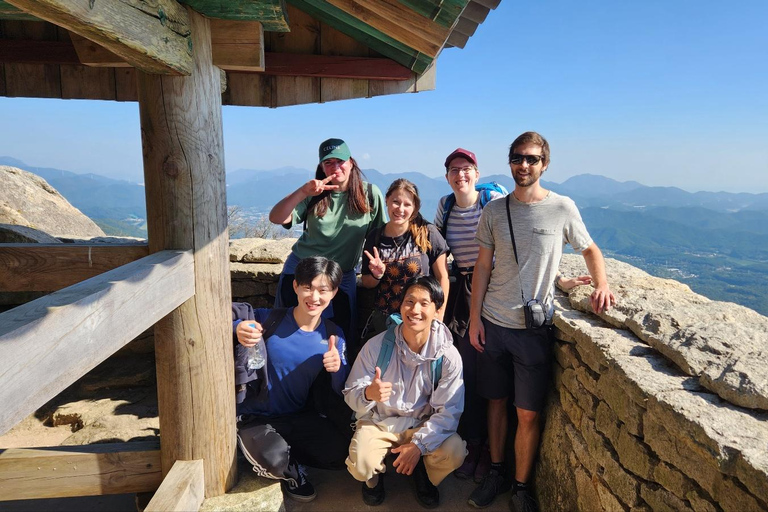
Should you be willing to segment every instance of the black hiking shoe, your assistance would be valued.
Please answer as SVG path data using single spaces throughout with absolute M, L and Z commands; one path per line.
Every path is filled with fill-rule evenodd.
M 471 494 L 468 500 L 468 504 L 476 508 L 484 508 L 491 505 L 497 495 L 502 494 L 510 490 L 512 481 L 506 478 L 495 469 L 491 469 L 482 482 Z
M 538 512 L 538 507 L 535 500 L 527 490 L 518 490 L 512 497 L 509 502 L 509 507 L 512 512 Z
M 439 492 L 437 487 L 433 485 L 429 479 L 422 457 L 416 466 L 412 475 L 416 490 L 416 496 L 417 500 L 421 506 L 428 509 L 437 507 L 439 504 Z
M 384 502 L 385 496 L 385 491 L 383 482 L 384 478 L 384 474 L 382 473 L 378 475 L 378 481 L 375 487 L 371 488 L 367 486 L 366 482 L 362 482 L 362 497 L 365 504 L 371 506 L 377 506 Z
M 297 501 L 304 502 L 308 502 L 314 500 L 317 494 L 313 486 L 308 480 L 306 476 L 306 471 L 305 467 L 292 461 L 290 464 L 294 466 L 294 472 L 299 476 L 292 478 L 281 480 L 281 485 L 284 492 L 291 498 Z

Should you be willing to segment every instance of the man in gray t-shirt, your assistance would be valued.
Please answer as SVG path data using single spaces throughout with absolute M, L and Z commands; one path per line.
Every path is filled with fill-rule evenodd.
M 469 331 L 470 342 L 478 351 L 478 393 L 488 399 L 488 434 L 492 466 L 490 473 L 470 496 L 468 504 L 480 508 L 490 505 L 496 495 L 508 491 L 513 485 L 504 468 L 505 441 L 507 436 L 507 403 L 510 385 L 514 382 L 514 401 L 518 422 L 515 440 L 515 480 L 510 507 L 513 511 L 536 511 L 536 504 L 527 488 L 532 471 L 540 435 L 540 416 L 547 395 L 553 358 L 551 328 L 526 329 L 523 305 L 534 298 L 544 304 L 548 324 L 552 318 L 554 285 L 564 245 L 569 244 L 584 256 L 590 275 L 569 280 L 569 284 L 593 284 L 592 307 L 598 313 L 615 304 L 615 298 L 609 288 L 602 253 L 591 238 L 573 201 L 543 188 L 539 180 L 549 163 L 549 145 L 542 136 L 534 132 L 525 132 L 510 145 L 509 164 L 516 184 L 513 192 L 506 197 L 489 203 L 483 211 L 475 238 L 480 247 L 473 275 Z M 515 251 L 512 242 L 511 229 L 514 233 Z

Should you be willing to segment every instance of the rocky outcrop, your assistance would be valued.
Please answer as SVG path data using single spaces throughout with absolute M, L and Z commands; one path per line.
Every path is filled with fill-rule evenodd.
M 276 293 L 278 280 L 282 270 L 284 262 L 290 254 L 292 246 L 296 242 L 296 238 L 288 238 L 277 240 L 267 240 L 255 238 L 230 240 L 230 270 L 232 282 L 232 293 L 233 301 L 247 302 L 256 308 L 272 307 Z
M 699 361 L 709 344 L 721 344 L 721 340 L 708 341 L 709 328 L 722 321 L 721 311 L 733 311 L 732 305 L 713 302 L 672 281 L 656 279 L 628 265 L 609 260 L 608 273 L 620 303 L 600 319 L 588 311 L 589 286 L 573 290 L 568 298 L 560 296 L 555 321 L 559 341 L 556 347 L 555 388 L 548 411 L 536 479 L 536 486 L 542 510 L 635 510 L 755 511 L 768 509 L 768 413 L 743 406 L 741 397 L 728 401 L 732 393 L 712 394 L 710 381 L 690 369 L 693 361 Z M 647 341 L 650 336 L 634 334 L 638 328 L 631 318 L 661 317 L 660 310 L 680 320 L 698 317 L 703 323 L 680 326 L 696 334 L 702 344 L 673 353 L 668 345 Z M 581 257 L 566 256 L 560 270 L 565 275 L 581 274 L 585 271 Z M 758 382 L 768 374 L 766 367 L 750 374 L 749 380 Z M 739 330 L 733 330 L 732 346 L 739 345 Z M 667 324 L 667 337 L 680 336 Z M 703 322 L 707 310 L 713 312 L 710 323 Z M 686 313 L 675 316 L 679 308 Z M 752 317 L 747 310 L 739 313 Z
M 686 374 L 697 377 L 701 385 L 733 404 L 755 409 L 768 410 L 768 373 L 765 366 L 768 361 L 768 319 L 752 310 L 737 304 L 713 301 L 694 293 L 686 286 L 675 281 L 653 277 L 627 264 L 611 260 L 610 275 L 619 276 L 614 287 L 618 300 L 618 305 L 600 316 L 610 324 L 630 331 L 671 361 Z M 581 287 L 574 290 L 569 297 L 571 306 L 582 311 L 591 312 L 589 301 L 590 288 Z M 586 272 L 582 258 L 566 257 L 560 270 L 567 276 Z
M 10 224 L 30 227 L 54 236 L 72 235 L 84 237 L 104 236 L 104 232 L 91 220 L 74 207 L 43 179 L 36 175 L 14 167 L 0 166 L 0 224 Z

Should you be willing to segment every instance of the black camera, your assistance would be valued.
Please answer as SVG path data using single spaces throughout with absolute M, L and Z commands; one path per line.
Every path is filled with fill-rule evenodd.
M 545 326 L 546 322 L 546 315 L 547 311 L 545 305 L 540 301 L 536 299 L 527 301 L 524 305 L 525 324 L 527 329 L 538 329 Z

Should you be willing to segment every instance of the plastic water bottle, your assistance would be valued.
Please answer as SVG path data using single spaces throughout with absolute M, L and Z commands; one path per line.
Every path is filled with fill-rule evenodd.
M 259 338 L 256 345 L 248 348 L 246 366 L 248 370 L 254 370 L 262 368 L 265 364 L 266 360 L 265 353 L 265 346 L 263 338 Z M 255 327 L 254 323 L 249 326 Z

